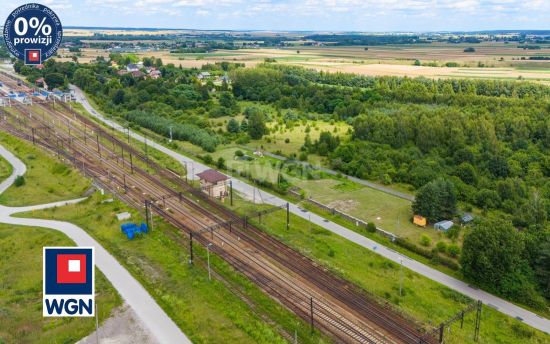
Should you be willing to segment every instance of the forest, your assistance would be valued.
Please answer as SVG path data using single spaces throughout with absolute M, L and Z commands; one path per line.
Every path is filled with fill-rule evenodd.
M 43 71 L 17 64 L 15 69 L 33 81 L 40 76 L 56 81 L 59 88 L 71 82 L 84 89 L 106 113 L 114 114 L 131 126 L 143 126 L 167 137 L 172 133 L 175 139 L 186 140 L 212 153 L 221 144 L 233 141 L 242 143 L 270 133 L 265 124 L 273 119 L 259 107 L 240 107 L 241 101 L 272 105 L 287 122 L 312 119 L 347 121 L 352 127 L 350 138 L 342 140 L 333 133 L 325 132 L 314 143 L 306 133 L 300 155 L 317 154 L 325 158 L 329 166 L 344 173 L 390 185 L 397 183 L 407 185 L 416 190 L 417 200 L 412 206 L 416 212 L 427 217 L 431 223 L 458 215 L 458 210 L 480 212 L 480 218 L 465 235 L 460 261 L 464 276 L 489 290 L 539 309 L 547 308 L 545 298 L 550 298 L 550 234 L 548 221 L 550 217 L 550 87 L 529 82 L 467 79 L 435 80 L 421 78 L 369 77 L 337 73 L 326 73 L 267 62 L 252 69 L 229 63 L 205 66 L 213 76 L 229 75 L 231 83 L 214 84 L 197 80 L 198 69 L 183 69 L 152 58 L 148 63 L 161 71 L 162 79 L 135 78 L 128 74 L 119 75 L 106 59 L 99 58 L 94 64 L 47 61 Z M 211 125 L 209 118 L 242 114 L 246 118 L 239 122 L 233 119 L 228 122 L 226 130 Z M 56 75 L 65 76 L 60 81 Z

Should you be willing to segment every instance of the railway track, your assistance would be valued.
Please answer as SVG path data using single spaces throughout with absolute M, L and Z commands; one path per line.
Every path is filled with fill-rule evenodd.
M 235 213 L 187 183 L 172 172 L 159 166 L 134 147 L 111 135 L 90 119 L 74 113 L 69 115 L 67 110 L 54 110 L 45 105 L 39 105 L 42 115 L 35 113 L 31 120 L 28 108 L 17 104 L 14 108 L 18 113 L 19 121 L 11 116 L 0 123 L 1 129 L 26 140 L 36 142 L 45 148 L 60 154 L 88 175 L 107 185 L 131 205 L 142 208 L 145 202 L 149 202 L 153 211 L 167 221 L 191 235 L 194 240 L 202 245 L 213 244 L 211 250 L 253 281 L 268 294 L 305 320 L 309 321 L 338 342 L 387 343 L 436 343 L 435 339 L 422 333 L 419 326 L 379 303 L 358 287 L 329 272 L 318 264 L 245 221 Z M 219 229 L 210 233 L 211 237 L 207 238 L 202 230 L 220 223 Z M 147 173 L 146 168 L 154 170 L 155 174 Z

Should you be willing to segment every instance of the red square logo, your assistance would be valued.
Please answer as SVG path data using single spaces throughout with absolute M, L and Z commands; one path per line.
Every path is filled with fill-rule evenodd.
M 86 254 L 57 254 L 57 283 L 68 283 L 73 284 L 86 283 Z
M 32 62 L 40 62 L 40 50 L 27 50 L 27 61 Z

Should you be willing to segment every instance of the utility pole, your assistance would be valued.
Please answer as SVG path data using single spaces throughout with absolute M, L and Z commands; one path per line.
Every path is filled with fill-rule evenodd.
M 230 205 L 233 206 L 233 191 L 232 180 L 230 180 Z
M 479 338 L 480 326 L 481 318 L 482 304 L 481 300 L 478 300 L 477 305 L 477 309 L 475 325 L 474 341 L 477 342 Z
M 193 233 L 191 232 L 188 234 L 190 235 L 189 239 L 190 255 L 189 264 L 192 265 L 193 263 Z
M 149 216 L 149 201 L 147 200 L 145 200 L 145 213 L 147 226 L 148 228 L 150 227 Z
M 101 158 L 101 155 L 99 141 L 99 131 L 96 136 L 97 142 L 97 147 L 100 158 Z
M 400 297 L 402 297 L 403 279 L 403 260 L 404 259 L 400 258 L 400 284 L 399 293 Z
M 286 228 L 288 232 L 289 229 L 290 220 L 289 211 L 289 202 L 287 202 L 286 205 Z
M 146 160 L 147 166 L 149 166 L 148 151 L 147 141 L 147 137 L 145 133 L 144 135 L 145 151 L 146 156 Z
M 211 275 L 210 258 L 210 246 L 212 246 L 212 243 L 209 243 L 207 246 L 207 257 L 208 273 L 208 277 L 210 281 L 211 279 Z

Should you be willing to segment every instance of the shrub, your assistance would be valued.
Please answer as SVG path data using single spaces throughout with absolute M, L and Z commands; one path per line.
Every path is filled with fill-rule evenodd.
M 452 257 L 455 258 L 459 255 L 461 250 L 460 250 L 459 246 L 455 244 L 452 244 L 447 247 L 447 254 Z
M 437 251 L 442 253 L 446 252 L 447 248 L 447 244 L 445 242 L 439 241 L 438 243 L 437 241 L 436 247 Z
M 288 139 L 287 137 L 285 140 L 285 143 L 289 143 L 290 141 L 289 137 Z
M 223 157 L 219 157 L 219 159 L 218 159 L 216 164 L 219 169 L 224 169 L 226 167 L 225 164 L 225 159 Z
M 237 150 L 236 152 L 235 150 L 234 156 L 239 157 L 243 157 L 244 155 L 244 154 L 241 150 Z
M 14 182 L 14 184 L 16 187 L 20 187 L 24 185 L 25 184 L 25 180 L 24 176 L 20 176 L 22 175 L 18 176 L 17 176 Z
M 376 232 L 377 229 L 375 224 L 373 222 L 369 222 L 366 227 L 367 231 L 372 233 Z
M 299 160 L 302 161 L 307 161 L 307 158 L 308 156 L 306 152 L 301 152 L 299 156 Z
M 431 245 L 432 239 L 428 236 L 425 234 L 423 234 L 420 239 L 420 244 L 423 246 L 427 247 Z

